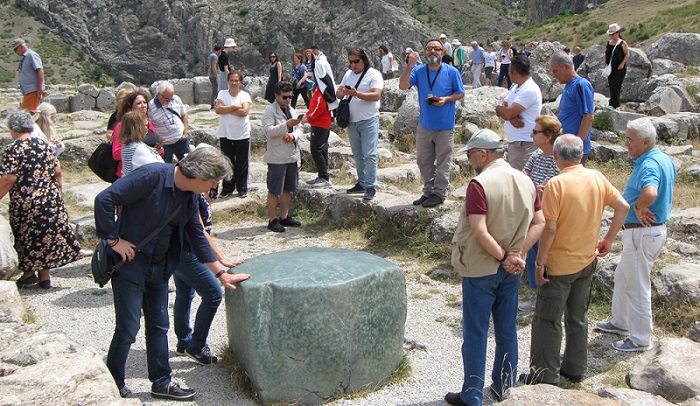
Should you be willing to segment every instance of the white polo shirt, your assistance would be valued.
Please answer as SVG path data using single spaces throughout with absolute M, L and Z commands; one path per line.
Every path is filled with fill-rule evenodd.
M 516 128 L 508 121 L 505 122 L 504 129 L 509 143 L 514 142 L 533 142 L 532 133 L 535 123 L 535 119 L 541 114 L 542 100 L 542 95 L 539 87 L 531 77 L 520 86 L 515 86 L 506 99 L 508 106 L 516 103 L 526 108 L 520 114 L 524 123 L 524 127 L 520 128 Z

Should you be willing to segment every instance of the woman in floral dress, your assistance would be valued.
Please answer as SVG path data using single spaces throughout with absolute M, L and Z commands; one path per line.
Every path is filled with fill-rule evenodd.
M 68 217 L 61 194 L 62 177 L 59 163 L 47 143 L 30 135 L 34 125 L 32 118 L 26 110 L 11 112 L 6 120 L 14 141 L 6 149 L 0 165 L 0 199 L 10 192 L 10 223 L 15 240 L 15 249 L 19 258 L 19 269 L 24 273 L 17 282 L 19 288 L 32 286 L 37 284 L 43 289 L 51 288 L 50 269 L 59 267 L 81 258 L 80 247 L 68 221 Z

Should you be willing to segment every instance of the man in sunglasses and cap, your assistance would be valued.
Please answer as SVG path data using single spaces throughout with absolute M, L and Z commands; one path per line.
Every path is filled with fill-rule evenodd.
M 451 405 L 482 405 L 489 322 L 492 316 L 496 341 L 494 369 L 492 369 L 490 390 L 500 402 L 508 389 L 515 384 L 517 375 L 518 347 L 516 319 L 520 281 L 525 264 L 523 257 L 540 236 L 545 223 L 539 198 L 533 183 L 524 173 L 513 168 L 503 159 L 504 144 L 500 136 L 491 130 L 483 129 L 475 133 L 461 152 L 466 150 L 469 162 L 478 175 L 468 185 L 465 201 L 453 240 L 452 265 L 462 276 L 463 303 L 463 328 L 464 342 L 462 349 L 464 368 L 464 379 L 461 391 L 448 393 L 444 399 Z

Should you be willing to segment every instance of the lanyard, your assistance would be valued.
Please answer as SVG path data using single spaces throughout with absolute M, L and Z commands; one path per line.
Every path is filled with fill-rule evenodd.
M 175 123 L 174 117 L 175 115 L 173 111 L 169 117 L 168 115 L 168 111 L 169 109 L 164 106 L 161 106 L 161 107 L 164 111 L 164 115 L 167 121 L 170 125 L 174 125 Z
M 433 87 L 442 68 L 442 64 L 441 64 L 432 82 L 430 80 L 429 73 L 430 69 L 426 66 L 426 75 L 429 87 L 430 92 L 432 92 Z

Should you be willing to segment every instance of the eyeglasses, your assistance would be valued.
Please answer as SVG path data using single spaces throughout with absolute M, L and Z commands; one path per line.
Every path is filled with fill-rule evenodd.
M 362 59 L 358 59 L 354 60 L 349 60 L 349 63 L 352 64 L 356 64 L 360 62 L 361 60 Z
M 292 99 L 293 96 L 291 95 L 284 95 L 280 97 L 283 99 L 286 100 Z
M 443 48 L 440 46 L 427 46 L 426 49 L 426 51 L 432 51 L 439 52 L 443 51 Z
M 479 151 L 479 149 L 472 149 L 467 151 L 467 158 L 470 159 L 474 152 Z
M 271 55 L 270 54 L 269 59 L 276 59 L 277 57 L 275 55 Z
M 164 100 L 169 101 L 170 101 L 174 100 L 174 96 L 172 97 L 166 97 L 162 94 L 160 95 Z
M 533 129 L 532 134 L 544 133 L 543 134 L 546 132 L 543 130 L 537 130 Z

